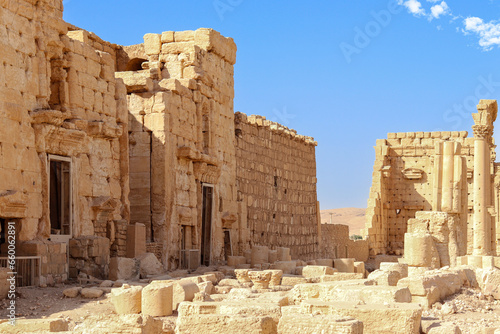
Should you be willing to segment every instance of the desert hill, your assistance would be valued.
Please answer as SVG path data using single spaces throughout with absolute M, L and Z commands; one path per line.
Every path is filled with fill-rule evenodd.
M 357 235 L 361 235 L 360 230 L 364 228 L 365 224 L 365 213 L 366 209 L 354 208 L 339 208 L 337 209 L 321 210 L 321 223 L 330 223 L 330 217 L 333 224 L 341 224 L 348 225 L 350 230 L 350 235 L 356 234 Z

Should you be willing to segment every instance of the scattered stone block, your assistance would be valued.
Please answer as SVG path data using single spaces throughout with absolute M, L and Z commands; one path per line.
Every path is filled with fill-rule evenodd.
M 139 262 L 134 259 L 121 257 L 114 257 L 110 259 L 110 271 L 109 278 L 114 281 L 119 280 L 135 280 L 139 278 L 140 270 L 140 266 Z
M 202 315 L 188 316 L 179 316 L 176 323 L 176 332 L 181 333 L 206 333 L 229 334 L 239 333 L 254 334 L 272 334 L 276 333 L 276 322 L 270 317 L 266 316 L 262 317 L 258 317 L 238 315 L 200 314 Z
M 213 271 L 209 272 L 205 272 L 205 275 L 214 275 L 215 279 L 215 283 L 213 280 L 212 282 L 213 284 L 217 284 L 219 282 L 223 279 L 224 279 L 225 275 L 223 272 L 219 271 Z
M 180 280 L 178 281 L 173 281 L 173 310 L 177 310 L 179 304 L 184 301 L 191 301 L 194 299 L 194 295 L 200 291 L 197 285 L 191 281 L 187 280 Z
M 486 295 L 493 296 L 496 300 L 500 300 L 500 270 L 496 268 L 490 268 L 486 269 L 476 269 L 476 277 L 482 292 Z
M 114 286 L 114 282 L 110 280 L 106 280 L 102 282 L 101 282 L 99 286 L 102 287 L 112 287 Z
M 112 289 L 111 294 L 111 301 L 115 308 L 116 314 L 138 314 L 141 312 L 142 286 L 129 286 L 128 284 L 124 284 L 121 288 Z
M 334 272 L 334 268 L 326 266 L 322 266 L 316 265 L 317 266 L 308 265 L 302 269 L 302 275 L 306 278 L 315 278 L 320 277 L 326 275 L 332 275 Z
M 389 271 L 398 271 L 400 274 L 401 278 L 409 277 L 408 276 L 408 264 L 404 263 L 386 262 L 381 262 L 380 265 L 380 270 Z
M 210 281 L 206 281 L 204 282 L 198 283 L 197 285 L 200 292 L 200 293 L 204 293 L 209 295 L 212 294 L 213 290 L 213 283 Z
M 302 276 L 285 274 L 282 276 L 281 283 L 283 285 L 294 286 L 300 284 L 302 284 L 311 283 L 311 279 L 306 278 Z
M 93 288 L 83 288 L 80 293 L 83 298 L 98 298 L 102 296 L 103 295 L 103 291 L 101 289 Z
M 367 278 L 376 281 L 378 285 L 392 286 L 396 286 L 400 278 L 401 280 L 401 275 L 399 271 L 388 271 L 382 270 L 378 269 L 380 270 L 376 270 L 369 274 Z
M 239 283 L 246 283 L 251 282 L 251 280 L 248 275 L 250 269 L 235 269 L 234 271 L 236 278 L 237 279 Z
M 405 252 L 404 259 L 408 266 L 415 267 L 440 268 L 440 257 L 433 238 L 431 234 L 423 232 L 415 232 L 413 233 L 405 233 L 404 242 Z
M 162 265 L 157 258 L 153 253 L 144 253 L 136 257 L 140 264 L 140 272 L 141 276 L 156 275 L 160 275 L 163 271 L 163 267 Z
M 257 265 L 265 263 L 269 263 L 269 248 L 266 246 L 254 246 L 252 247 L 251 258 L 251 264 L 253 268 L 256 264 Z
M 266 289 L 270 286 L 269 285 L 272 275 L 272 273 L 268 271 L 248 271 L 248 276 L 251 280 L 253 284 L 253 288 L 256 289 Z
M 277 286 L 281 284 L 281 280 L 283 275 L 283 271 L 281 270 L 266 270 L 266 272 L 270 272 L 271 274 L 271 279 L 269 283 L 269 286 Z
M 73 288 L 68 288 L 64 290 L 63 291 L 63 295 L 66 297 L 71 298 L 75 298 L 81 293 L 79 292 L 83 289 L 80 287 L 71 287 Z
M 365 275 L 366 270 L 365 267 L 365 263 L 361 261 L 355 261 L 354 264 L 354 269 L 355 273 L 360 273 L 364 275 Z
M 149 315 L 155 317 L 162 317 L 171 315 L 173 311 L 173 284 L 165 283 L 152 283 L 142 289 L 141 305 L 142 315 Z
M 278 260 L 278 251 L 276 250 L 269 250 L 269 254 L 268 259 L 269 263 L 272 264 Z
M 233 279 L 225 278 L 226 279 L 222 279 L 218 284 L 218 286 L 226 286 L 238 288 L 245 287 L 250 287 L 251 285 L 252 284 L 248 282 L 244 283 L 240 283 L 237 279 Z
M 339 259 L 334 259 L 334 268 L 338 270 L 339 272 L 350 273 L 355 273 L 354 266 L 355 259 L 351 258 L 341 258 Z
M 320 277 L 320 282 L 325 282 L 344 281 L 362 279 L 364 278 L 364 274 L 360 273 L 347 273 L 335 272 L 331 275 L 324 275 Z
M 271 265 L 270 269 L 278 270 L 282 270 L 284 274 L 295 274 L 295 269 L 297 265 L 296 261 L 277 261 Z
M 246 258 L 243 256 L 228 256 L 227 263 L 227 265 L 232 267 L 236 267 L 241 264 L 246 264 Z
M 288 314 L 282 316 L 278 325 L 278 334 L 305 334 L 328 333 L 363 334 L 363 323 L 357 319 L 349 318 L 344 318 L 333 315 L 301 314 Z
M 316 259 L 316 265 L 319 266 L 323 266 L 332 267 L 333 269 L 334 264 L 333 259 Z
M 279 247 L 275 250 L 277 250 L 277 260 L 281 262 L 286 261 L 284 262 L 291 261 L 290 248 L 283 247 Z
M 311 314 L 327 314 L 342 317 L 350 317 L 358 320 L 363 323 L 363 329 L 364 333 L 380 333 L 403 334 L 417 334 L 419 333 L 422 310 L 419 306 L 411 303 L 392 303 L 378 304 L 372 303 L 364 305 L 360 305 L 354 302 L 325 302 L 317 300 L 307 300 L 302 303 L 301 307 L 302 313 Z

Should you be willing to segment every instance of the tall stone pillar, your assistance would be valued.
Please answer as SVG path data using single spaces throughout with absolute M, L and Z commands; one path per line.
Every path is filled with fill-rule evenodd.
M 493 124 L 497 115 L 497 104 L 495 100 L 481 100 L 478 106 L 478 113 L 473 114 L 475 125 L 473 125 L 474 139 L 474 183 L 473 188 L 474 192 L 473 196 L 474 204 L 473 243 L 473 255 L 482 256 L 492 254 L 491 244 L 492 240 L 491 230 L 491 217 L 488 208 L 492 206 L 490 191 L 491 191 L 491 180 L 490 165 L 491 161 L 490 148 L 492 144 Z
M 474 125 L 473 128 L 475 140 L 474 145 L 474 197 L 473 195 L 474 209 L 473 240 L 473 255 L 487 255 L 490 253 L 491 235 L 489 232 L 491 229 L 490 223 L 491 219 L 487 209 L 487 201 L 489 188 L 489 184 L 488 180 L 490 179 L 488 155 L 489 149 L 486 139 L 486 135 L 488 131 L 487 126 L 483 125 Z
M 443 155 L 442 178 L 442 204 L 441 211 L 448 212 L 454 212 L 453 203 L 454 176 L 454 164 L 455 142 L 451 141 L 447 141 L 443 143 Z

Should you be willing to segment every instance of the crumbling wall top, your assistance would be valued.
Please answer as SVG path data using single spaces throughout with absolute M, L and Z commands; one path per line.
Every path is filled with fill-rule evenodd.
M 318 144 L 313 137 L 306 136 L 297 134 L 297 131 L 275 122 L 268 120 L 264 116 L 254 115 L 248 116 L 245 114 L 240 112 L 236 112 L 235 117 L 236 123 L 245 123 L 256 126 L 267 127 L 272 131 L 277 133 L 281 135 L 290 136 L 292 139 L 303 142 L 310 145 L 317 146 Z
M 167 31 L 160 34 L 151 33 L 144 35 L 144 41 L 145 51 L 148 56 L 173 53 L 181 53 L 186 51 L 186 48 L 190 48 L 196 46 L 205 51 L 213 52 L 232 65 L 236 63 L 236 52 L 237 48 L 234 39 L 222 36 L 219 32 L 212 29 L 205 28 L 201 28 L 194 31 Z

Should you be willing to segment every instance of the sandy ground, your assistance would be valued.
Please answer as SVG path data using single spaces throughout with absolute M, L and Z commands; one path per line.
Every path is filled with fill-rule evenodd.
M 69 333 L 93 334 L 108 333 L 116 333 L 124 331 L 124 333 L 132 333 L 131 329 L 136 325 L 138 330 L 142 320 L 140 316 L 119 316 L 115 312 L 108 293 L 97 299 L 87 299 L 80 296 L 73 298 L 68 298 L 63 296 L 63 290 L 67 288 L 74 287 L 80 285 L 60 285 L 55 287 L 39 288 L 18 288 L 18 295 L 16 301 L 16 319 L 30 319 L 61 318 L 69 321 Z M 6 319 L 6 314 L 7 300 L 0 301 L 0 319 Z M 175 322 L 176 315 L 169 317 L 161 318 L 166 324 L 172 327 Z
M 365 219 L 365 209 L 355 208 L 340 208 L 336 209 L 321 210 L 321 223 L 330 223 L 330 217 L 333 224 L 339 224 L 348 225 L 350 230 L 350 235 L 361 235 L 360 230 L 364 229 L 366 220 Z
M 490 296 L 485 296 L 478 290 L 467 288 L 462 288 L 461 292 L 447 298 L 443 302 L 434 304 L 432 309 L 423 312 L 422 317 L 423 321 L 436 322 L 440 322 L 443 324 L 455 325 L 459 327 L 463 334 L 486 334 L 491 332 L 485 331 L 486 328 L 500 328 L 500 301 L 496 301 Z
M 62 290 L 77 285 L 61 285 L 56 287 L 40 288 L 19 288 L 19 294 L 17 300 L 17 319 L 63 318 L 69 322 L 69 332 L 86 334 L 101 333 L 130 333 L 135 324 L 140 325 L 141 320 L 140 316 L 118 316 L 115 312 L 110 300 L 106 295 L 98 299 L 72 298 L 63 297 Z M 489 333 L 484 328 L 500 328 L 500 302 L 485 296 L 477 290 L 464 288 L 460 293 L 450 297 L 441 303 L 434 304 L 433 309 L 423 312 L 422 318 L 427 325 L 435 323 L 458 325 L 464 334 L 478 334 Z M 164 324 L 165 333 L 169 333 L 169 328 L 173 329 L 176 318 L 175 312 L 171 317 L 161 318 Z M 0 306 L 0 318 L 5 318 L 6 301 L 1 301 Z

